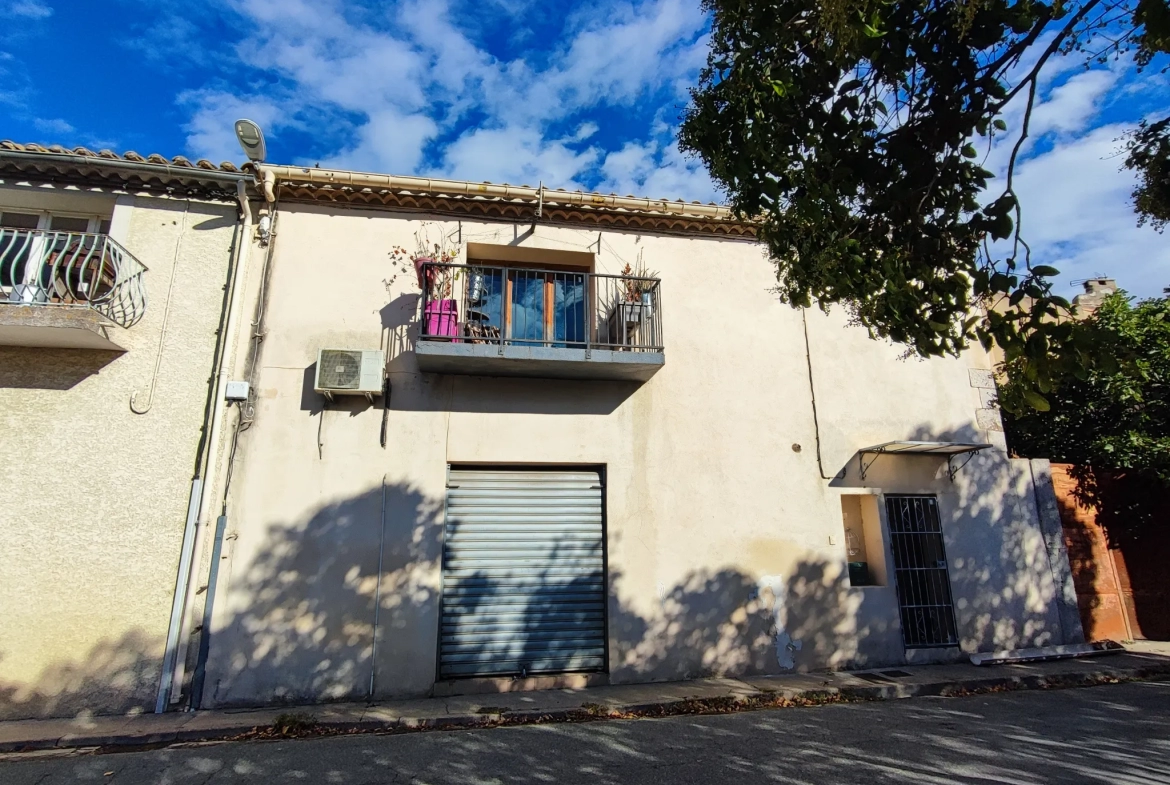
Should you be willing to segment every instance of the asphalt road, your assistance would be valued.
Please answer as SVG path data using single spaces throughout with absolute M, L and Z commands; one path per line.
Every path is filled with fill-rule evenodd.
M 1148 682 L 1100 687 L 955 698 L 925 698 L 890 702 L 751 712 L 730 715 L 534 726 L 470 731 L 182 746 L 152 751 L 42 759 L 22 758 L 0 762 L 0 783 L 7 785 L 51 785 L 58 783 L 194 783 L 201 785 L 247 782 L 350 783 L 494 783 L 607 785 L 611 783 L 859 783 L 1170 783 L 1170 682 Z

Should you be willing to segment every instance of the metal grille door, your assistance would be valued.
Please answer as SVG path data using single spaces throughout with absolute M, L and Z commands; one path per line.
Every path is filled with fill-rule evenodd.
M 604 539 L 601 480 L 598 471 L 450 470 L 444 545 L 440 656 L 440 678 L 513 675 L 603 670 L 606 652 Z
M 946 558 L 937 503 L 935 497 L 913 496 L 886 496 L 886 505 L 905 648 L 954 647 L 958 642 Z

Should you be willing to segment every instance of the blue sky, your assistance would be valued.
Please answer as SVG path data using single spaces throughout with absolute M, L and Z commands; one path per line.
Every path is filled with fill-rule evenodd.
M 440 0 L 393 2 L 325 0 L 0 0 L 0 139 L 241 161 L 231 122 L 246 115 L 265 127 L 271 161 L 572 188 L 708 201 L 720 198 L 700 164 L 679 154 L 674 139 L 679 115 L 706 53 L 708 23 L 695 0 L 660 0 L 554 3 L 531 0 Z M 1072 295 L 1071 280 L 1109 273 L 1134 294 L 1153 297 L 1170 283 L 1170 238 L 1137 226 L 1129 203 L 1132 175 L 1120 171 L 1119 136 L 1143 115 L 1170 110 L 1170 86 L 1164 73 L 1137 74 L 1127 61 L 1086 69 L 1067 59 L 1049 70 L 1018 177 L 1026 234 L 1039 258 L 1063 270 L 1057 292 Z M 1001 146 L 990 151 L 992 168 L 1002 169 L 1006 152 Z

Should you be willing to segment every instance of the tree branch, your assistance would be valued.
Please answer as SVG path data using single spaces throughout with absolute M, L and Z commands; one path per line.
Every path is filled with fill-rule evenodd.
M 1015 193 L 1013 183 L 1015 166 L 1020 151 L 1029 134 L 1030 121 L 1036 94 L 1036 79 L 1029 81 L 1028 99 L 1023 117 L 1021 134 L 1013 148 L 1008 165 L 1005 191 L 1001 196 L 1011 195 L 1015 200 L 1016 223 L 1014 229 L 1014 240 L 1012 256 L 1013 261 L 1017 258 L 1019 245 L 1022 241 L 1021 236 L 1022 213 L 1018 197 Z M 1024 243 L 1027 250 L 1026 263 L 1030 267 L 1030 247 Z
M 1027 84 L 1034 83 L 1044 65 L 1053 54 L 1058 51 L 1064 40 L 1075 28 L 1078 23 L 1085 17 L 1092 8 L 1099 4 L 1101 0 L 1090 0 L 1077 12 L 1061 31 L 1053 39 L 1029 72 L 1007 95 L 1003 100 L 989 108 L 990 114 L 998 114 L 1023 88 Z
M 997 60 L 987 66 L 988 75 L 996 78 L 1001 67 L 1008 67 L 1018 61 L 1020 56 L 1034 43 L 1053 19 L 1051 14 L 1046 14 L 1044 18 L 1038 22 L 1031 32 L 1025 37 L 1012 46 Z

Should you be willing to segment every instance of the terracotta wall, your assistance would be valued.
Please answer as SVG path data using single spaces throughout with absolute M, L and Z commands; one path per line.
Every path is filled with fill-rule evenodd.
M 1170 579 L 1165 568 L 1170 561 L 1170 516 L 1170 506 L 1164 498 L 1155 497 L 1152 503 L 1160 508 L 1148 521 L 1141 523 L 1127 510 L 1138 495 L 1151 492 L 1121 474 L 1097 475 L 1101 504 L 1110 508 L 1102 512 L 1077 498 L 1078 481 L 1073 475 L 1074 466 L 1066 464 L 1052 464 L 1053 483 L 1057 497 L 1084 630 L 1088 640 L 1170 639 Z

